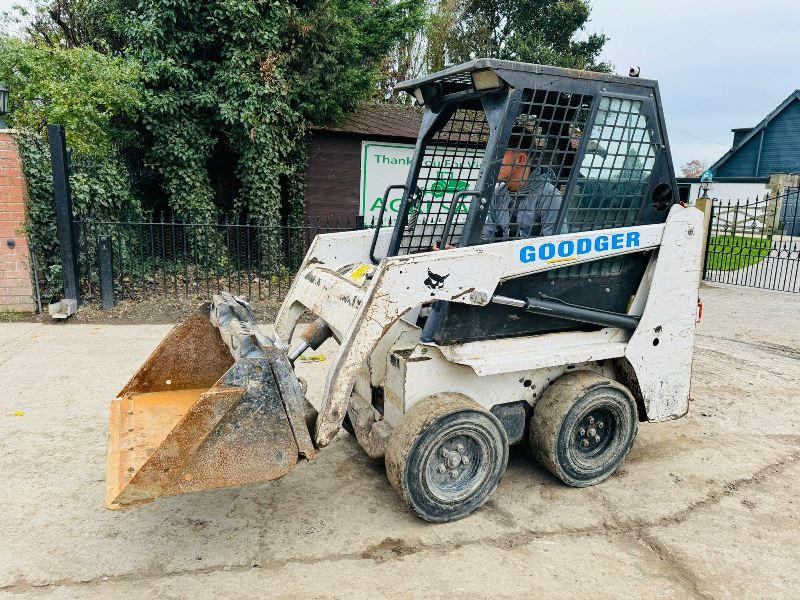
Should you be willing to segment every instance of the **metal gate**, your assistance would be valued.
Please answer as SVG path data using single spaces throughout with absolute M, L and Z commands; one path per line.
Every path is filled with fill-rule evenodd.
M 704 279 L 708 281 L 790 292 L 800 292 L 800 189 L 790 188 L 778 196 L 744 201 L 714 200 L 708 234 L 707 254 L 704 270 Z
M 800 217 L 798 214 L 798 205 L 800 202 L 800 188 L 788 188 L 786 197 L 781 207 L 781 220 L 783 223 L 783 233 L 789 236 L 800 237 Z

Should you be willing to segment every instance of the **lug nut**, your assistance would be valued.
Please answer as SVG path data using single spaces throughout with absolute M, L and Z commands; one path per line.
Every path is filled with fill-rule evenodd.
M 464 445 L 459 443 L 456 448 L 456 449 L 459 453 L 463 453 L 465 448 L 464 449 Z
M 593 416 L 590 416 L 588 420 L 590 424 L 594 424 L 595 420 Z
M 583 436 L 587 433 L 586 432 L 585 428 L 581 428 L 579 431 L 579 433 L 582 437 Z
M 601 439 L 599 435 L 595 435 L 594 439 L 596 443 L 597 442 L 600 442 L 600 438 Z
M 465 456 L 463 456 L 461 460 L 462 464 L 465 465 L 469 464 L 469 457 Z
M 444 464 L 440 464 L 438 467 L 438 472 L 442 474 L 445 473 L 446 469 L 445 465 Z
M 450 474 L 453 479 L 456 479 L 460 473 L 455 469 L 451 471 Z
M 598 428 L 602 429 L 604 427 L 604 423 L 601 421 L 599 421 L 597 425 L 598 427 Z
M 588 447 L 590 442 L 589 441 L 588 439 L 584 439 L 582 443 L 582 444 L 584 447 Z
M 447 449 L 443 447 L 441 450 L 441 456 L 446 458 L 448 455 L 448 451 Z

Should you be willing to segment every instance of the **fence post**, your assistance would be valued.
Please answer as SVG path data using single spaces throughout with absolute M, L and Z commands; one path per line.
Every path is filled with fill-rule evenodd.
M 712 199 L 703 197 L 696 200 L 696 207 L 703 212 L 704 216 L 703 220 L 704 228 L 704 239 L 702 247 L 702 279 L 706 280 L 707 271 L 708 253 L 711 237 L 711 227 L 714 208 Z
M 99 238 L 98 248 L 100 272 L 100 280 L 101 308 L 105 310 L 113 308 L 116 304 L 115 299 L 114 285 L 113 266 L 112 245 L 110 236 L 106 235 Z
M 63 125 L 48 125 L 48 136 L 51 154 L 51 162 L 59 244 L 62 267 L 62 274 L 65 298 L 74 300 L 80 305 L 80 288 L 78 278 L 77 245 L 77 237 L 75 229 L 72 208 L 72 201 L 69 177 L 65 132 Z

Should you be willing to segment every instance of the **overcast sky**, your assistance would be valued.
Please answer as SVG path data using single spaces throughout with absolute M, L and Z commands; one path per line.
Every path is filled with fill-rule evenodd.
M 674 161 L 677 167 L 694 158 L 700 158 L 712 163 L 729 149 L 732 136 L 730 128 L 755 126 L 792 92 L 800 87 L 800 0 L 763 0 L 759 2 L 732 0 L 593 0 L 592 20 L 587 30 L 603 32 L 611 38 L 605 47 L 604 58 L 615 64 L 617 73 L 627 74 L 630 65 L 640 65 L 642 76 L 659 80 Z
M 755 125 L 794 90 L 800 88 L 800 0 L 762 0 L 758 2 L 739 0 L 592 0 L 593 9 L 588 31 L 601 31 L 611 38 L 604 51 L 603 58 L 613 63 L 620 74 L 627 74 L 630 65 L 640 65 L 642 77 L 659 79 L 674 160 L 677 167 L 693 158 L 705 159 L 711 164 L 731 146 L 731 128 Z M 0 10 L 7 10 L 15 0 L 0 0 Z

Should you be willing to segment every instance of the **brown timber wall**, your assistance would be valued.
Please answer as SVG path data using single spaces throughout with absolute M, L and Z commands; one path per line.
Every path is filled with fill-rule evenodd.
M 361 145 L 362 139 L 358 136 L 320 131 L 314 131 L 310 145 L 306 175 L 307 189 L 306 214 L 312 218 L 319 217 L 324 220 L 332 215 L 355 218 L 359 212 L 360 181 L 361 171 Z

